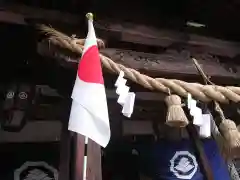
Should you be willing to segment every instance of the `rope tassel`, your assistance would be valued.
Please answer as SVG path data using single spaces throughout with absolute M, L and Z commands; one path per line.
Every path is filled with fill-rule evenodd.
M 181 98 L 177 95 L 170 95 L 165 98 L 165 101 L 168 107 L 168 110 L 166 120 L 166 124 L 172 127 L 184 127 L 188 125 L 188 123 L 189 123 L 184 111 L 182 108 L 181 103 Z
M 219 127 L 223 135 L 226 140 L 226 141 L 231 149 L 231 152 L 235 153 L 235 151 L 239 150 L 240 144 L 240 132 L 238 130 L 236 125 L 234 121 L 227 119 L 222 121 Z

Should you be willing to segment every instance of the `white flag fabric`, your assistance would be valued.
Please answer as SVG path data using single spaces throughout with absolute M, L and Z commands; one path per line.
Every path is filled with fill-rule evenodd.
M 77 75 L 75 83 L 72 94 L 72 104 L 70 116 L 68 129 L 83 135 L 91 139 L 103 147 L 106 147 L 110 139 L 110 129 L 107 102 L 102 71 L 101 65 L 95 32 L 92 20 L 88 20 L 88 34 L 85 43 L 83 52 L 78 68 Z

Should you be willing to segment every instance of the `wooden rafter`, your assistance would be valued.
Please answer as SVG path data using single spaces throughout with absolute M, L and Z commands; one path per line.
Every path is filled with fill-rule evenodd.
M 212 54 L 230 57 L 234 57 L 239 54 L 240 50 L 240 43 L 232 42 L 214 38 L 202 36 L 194 34 L 182 33 L 165 29 L 156 29 L 156 28 L 143 25 L 136 24 L 123 22 L 119 23 L 111 23 L 111 21 L 105 21 L 100 21 L 96 23 L 96 29 L 101 30 L 100 37 L 106 38 L 111 37 L 115 38 L 121 41 L 130 42 L 154 46 L 168 47 L 174 44 L 179 44 L 183 47 L 187 45 L 192 46 L 193 49 L 201 49 L 201 51 L 206 51 Z
M 107 40 L 114 38 L 121 41 L 154 46 L 167 47 L 171 46 L 175 44 L 180 43 L 182 47 L 186 45 L 190 45 L 194 49 L 205 51 L 215 55 L 225 56 L 233 58 L 239 54 L 240 50 L 240 43 L 232 42 L 214 38 L 201 36 L 196 34 L 182 33 L 165 29 L 159 29 L 152 27 L 139 24 L 129 23 L 123 22 L 113 23 L 114 20 L 107 20 L 97 19 L 95 23 L 95 27 L 98 35 L 102 38 Z M 42 9 L 14 3 L 15 4 L 8 4 L 10 3 L 1 5 L 0 17 L 0 21 L 21 24 L 25 24 L 24 19 L 34 19 L 39 20 L 48 24 L 65 24 L 65 26 L 72 26 L 73 32 L 76 31 L 76 26 L 78 26 L 77 31 L 79 31 L 79 27 L 84 26 L 83 21 L 85 17 L 83 15 L 79 15 L 53 10 Z
M 11 13 L 7 16 L 10 16 L 12 12 L 13 13 L 16 15 L 21 16 L 26 19 L 28 18 L 41 20 L 45 20 L 45 21 L 50 23 L 53 22 L 63 23 L 71 25 L 75 25 L 79 24 L 80 17 L 76 15 L 68 13 L 64 13 L 56 10 L 49 10 L 41 8 L 37 8 L 24 5 L 15 3 L 13 4 L 2 4 L 1 7 L 1 11 L 3 11 L 5 13 Z M 1 17 L 0 19 L 1 21 Z

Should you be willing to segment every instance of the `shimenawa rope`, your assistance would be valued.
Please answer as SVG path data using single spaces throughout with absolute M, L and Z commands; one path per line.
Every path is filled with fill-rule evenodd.
M 157 90 L 169 94 L 169 92 L 177 94 L 183 97 L 187 97 L 188 93 L 192 94 L 193 97 L 203 102 L 209 102 L 213 100 L 222 103 L 229 103 L 229 101 L 240 102 L 240 87 L 229 86 L 223 87 L 225 86 L 209 85 L 204 85 L 196 83 L 188 83 L 184 81 L 174 79 L 156 78 L 155 79 L 146 75 L 142 74 L 136 70 L 124 66 L 115 62 L 109 58 L 101 54 L 100 56 L 103 66 L 110 71 L 118 74 L 121 70 L 125 72 L 126 77 L 135 82 L 151 90 Z M 54 44 L 64 48 L 66 48 L 76 53 L 81 54 L 83 49 L 84 39 L 77 39 L 74 37 L 70 37 L 50 27 L 42 25 L 38 28 L 47 35 L 49 36 L 49 41 Z M 98 39 L 98 45 L 103 46 L 104 42 Z
M 240 131 L 239 133 L 236 125 L 235 122 L 229 119 L 226 119 L 223 111 L 220 106 L 218 102 L 214 101 L 215 107 L 215 111 L 217 111 L 221 120 L 221 122 L 219 128 L 224 138 L 224 142 L 228 144 L 228 147 L 230 147 L 230 151 L 226 153 L 228 154 L 229 152 L 229 156 L 231 153 L 233 156 L 239 151 L 240 143 Z M 196 59 L 192 58 L 194 64 L 196 68 L 202 77 L 205 83 L 206 84 L 210 84 L 215 85 L 214 83 L 210 81 L 210 80 L 204 72 L 203 70 Z M 225 149 L 226 151 L 228 150 L 226 149 Z

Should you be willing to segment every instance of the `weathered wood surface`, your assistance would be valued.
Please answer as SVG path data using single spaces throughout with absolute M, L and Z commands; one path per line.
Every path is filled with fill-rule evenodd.
M 216 55 L 226 56 L 230 57 L 234 57 L 238 55 L 240 51 L 240 43 L 227 41 L 223 40 L 199 35 L 168 30 L 169 29 L 161 29 L 140 24 L 124 22 L 112 23 L 117 20 L 97 19 L 95 22 L 95 26 L 97 34 L 101 38 L 106 39 L 110 39 L 114 38 L 120 41 L 129 42 L 140 44 L 155 46 L 167 47 L 171 46 L 175 44 L 190 45 L 195 49 L 200 49 Z M 0 21 L 13 23 L 20 24 L 25 24 L 24 19 L 33 19 L 48 23 L 58 24 L 65 24 L 65 26 L 72 26 L 72 32 L 79 32 L 79 27 L 76 26 L 82 26 L 80 31 L 84 31 L 86 29 L 85 20 L 85 16 L 69 13 L 63 12 L 55 10 L 51 10 L 23 5 L 19 3 L 5 3 L 1 5 L 1 12 Z
M 126 65 L 128 67 L 136 69 L 150 75 L 162 76 L 163 75 L 166 77 L 170 75 L 170 77 L 177 78 L 181 78 L 181 76 L 187 77 L 192 75 L 199 76 L 199 74 L 194 65 L 191 59 L 191 56 L 195 57 L 199 62 L 202 67 L 208 76 L 215 78 L 226 78 L 234 80 L 240 78 L 240 66 L 235 61 L 234 63 L 232 58 L 224 58 L 216 56 L 210 54 L 205 51 L 193 51 L 189 49 L 181 50 L 177 50 L 173 48 L 170 48 L 165 51 L 155 54 L 134 51 L 121 49 L 110 48 L 106 48 L 99 51 L 116 62 Z M 67 51 L 63 51 L 55 46 L 50 46 L 53 47 L 49 49 L 44 42 L 38 44 L 38 53 L 46 57 L 50 57 L 55 59 L 65 67 L 69 68 L 77 67 L 76 63 L 78 60 L 76 54 L 70 53 Z
M 59 180 L 70 180 L 70 170 L 71 152 L 71 138 L 70 131 L 68 131 L 67 124 L 68 120 L 67 122 L 66 118 L 63 124 L 61 134 L 60 151 L 59 171 Z
M 87 156 L 88 160 L 87 165 L 87 179 L 92 180 L 102 180 L 102 176 L 101 159 L 101 147 L 93 141 L 90 139 L 89 139 L 87 147 Z
M 79 24 L 79 20 L 84 18 L 83 16 L 83 18 L 73 14 L 59 11 L 55 10 L 51 10 L 40 8 L 33 7 L 25 5 L 18 3 L 3 3 L 5 4 L 1 4 L 1 11 L 5 12 L 6 13 L 14 13 L 15 15 L 22 16 L 22 17 L 27 19 L 28 18 L 36 19 L 40 20 L 44 20 L 48 22 L 56 22 L 63 23 L 71 25 L 75 25 Z
M 89 139 L 87 147 L 87 167 L 86 171 L 87 179 L 92 180 L 102 180 L 101 158 L 101 147 L 90 139 Z M 75 144 L 76 148 L 75 149 L 75 159 L 72 159 L 75 161 L 75 165 L 73 173 L 73 179 L 76 180 L 82 180 L 83 178 L 83 172 L 84 161 L 85 141 L 85 137 L 79 134 L 76 134 L 74 135 L 76 139 Z
M 127 27 L 124 27 L 124 22 L 121 24 L 112 24 L 106 21 L 96 21 L 95 26 L 96 32 L 99 38 L 101 38 L 106 41 L 106 43 L 110 42 L 114 40 L 117 42 L 127 42 L 137 44 L 159 47 L 167 48 L 176 47 L 183 49 L 183 48 L 187 48 L 193 52 L 206 52 L 213 55 L 223 56 L 233 58 L 239 55 L 240 49 L 240 43 L 236 42 L 232 42 L 214 38 L 201 36 L 196 34 L 181 33 L 179 32 L 166 29 L 159 29 L 152 27 L 142 25 L 134 24 L 127 25 Z
M 75 148 L 74 150 L 75 156 L 72 156 L 76 159 L 71 159 L 74 161 L 75 167 L 71 167 L 73 168 L 73 175 L 72 179 L 75 180 L 82 180 L 83 178 L 83 165 L 84 159 L 85 143 L 84 136 L 75 133 L 74 135 L 75 137 L 75 142 L 74 140 Z
M 165 97 L 165 94 L 152 92 L 135 92 L 136 94 L 136 100 L 134 108 L 134 112 L 132 116 L 132 119 L 143 120 L 151 120 L 158 119 L 161 113 L 163 116 L 165 116 L 164 109 L 164 103 L 163 101 Z M 120 105 L 116 103 L 118 96 L 115 91 L 114 89 L 106 89 L 106 94 L 108 102 L 109 112 L 109 116 L 111 117 L 115 117 L 114 119 L 110 119 L 110 121 L 115 121 L 115 119 L 120 118 L 120 119 L 125 118 L 121 113 L 121 107 Z M 59 96 L 59 95 L 56 90 L 53 89 L 47 86 L 40 86 L 39 84 L 38 88 L 43 90 L 41 90 L 43 94 L 43 95 L 47 96 Z M 57 113 L 61 112 L 62 108 L 60 107 L 59 106 L 58 110 L 52 111 L 52 113 L 56 112 Z M 60 117 L 56 114 L 50 116 L 54 117 Z M 49 110 L 44 112 L 49 112 L 50 114 Z M 51 106 L 48 108 L 51 109 Z M 118 128 L 118 126 L 115 127 Z
M 173 31 L 165 29 L 159 29 L 143 25 L 123 22 L 119 23 L 113 23 L 106 21 L 97 21 L 95 26 L 97 31 L 101 30 L 98 35 L 104 39 L 114 38 L 118 40 L 128 42 L 132 42 L 137 44 L 141 44 L 155 46 L 168 47 L 174 44 L 181 44 L 182 46 L 187 45 L 191 45 L 193 49 L 205 51 L 213 54 L 218 55 L 224 56 L 233 57 L 239 54 L 240 50 L 240 43 L 226 41 L 219 39 L 192 34 Z
M 21 131 L 16 133 L 17 132 L 10 132 L 0 129 L 0 143 L 27 143 L 40 142 L 38 143 L 45 142 L 58 142 L 60 139 L 61 134 L 61 130 L 63 127 L 60 121 L 50 121 L 46 120 L 44 121 L 28 121 Z M 43 130 L 44 128 L 44 132 L 43 134 Z M 63 136 L 62 139 L 64 139 Z
M 183 76 L 192 75 L 199 75 L 191 59 L 192 54 L 188 51 L 182 50 L 184 51 L 179 52 L 175 50 L 168 50 L 160 54 L 152 54 L 132 51 L 128 50 L 112 49 L 102 49 L 101 52 L 115 61 L 123 64 L 131 68 L 151 73 L 155 72 L 157 74 L 168 74 L 185 75 Z M 219 63 L 219 60 L 207 54 L 196 54 L 193 56 L 197 59 L 207 75 L 211 77 L 219 77 L 238 79 L 240 78 L 240 65 L 233 64 L 230 67 L 230 63 Z
M 165 94 L 161 93 L 151 92 L 135 92 L 136 94 L 136 99 L 140 101 L 163 101 L 165 97 Z M 56 89 L 52 89 L 51 87 L 44 85 L 37 85 L 38 89 L 41 90 L 41 95 L 45 96 L 56 97 L 61 97 L 59 93 L 58 93 Z M 116 100 L 118 98 L 118 94 L 117 96 L 115 89 L 106 89 L 106 93 L 107 99 L 112 100 Z M 59 106 L 57 110 L 51 111 L 54 112 L 59 112 L 61 107 Z M 46 112 L 48 112 L 47 110 Z
M 23 17 L 22 15 L 7 11 L 0 11 L 0 22 L 3 22 L 16 24 L 25 25 L 27 24 L 24 19 L 24 15 Z

